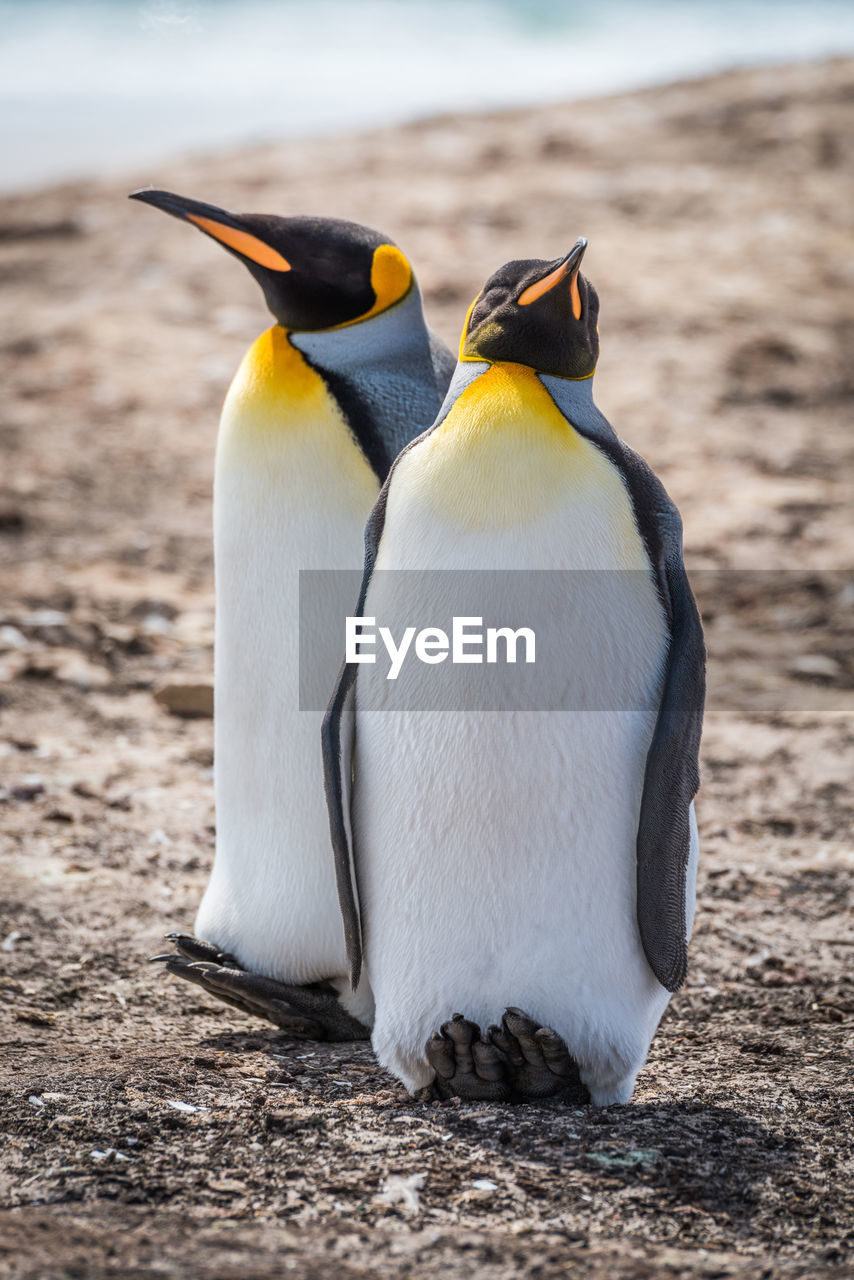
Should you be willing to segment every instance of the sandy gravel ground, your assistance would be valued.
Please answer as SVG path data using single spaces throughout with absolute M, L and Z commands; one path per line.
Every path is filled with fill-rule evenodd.
M 179 161 L 114 182 L 84 182 L 0 201 L 2 470 L 0 474 L 0 752 L 2 1111 L 0 1274 L 22 1278 L 137 1277 L 250 1280 L 283 1275 L 354 1277 L 805 1277 L 850 1275 L 854 1222 L 852 1086 L 854 933 L 851 926 L 854 573 L 852 434 L 854 62 L 735 74 L 596 102 L 487 117 L 446 118 L 372 134 Z M 295 1045 L 145 965 L 166 929 L 190 928 L 213 852 L 211 720 L 171 716 L 152 696 L 161 683 L 210 683 L 212 634 L 210 491 L 217 409 L 244 347 L 268 321 L 253 281 L 206 240 L 122 196 L 149 181 L 239 209 L 345 215 L 387 229 L 417 263 L 432 323 L 452 342 L 481 280 L 509 257 L 556 256 L 583 233 L 591 239 L 586 268 L 603 298 L 599 405 L 661 475 L 685 515 L 688 557 L 709 630 L 711 692 L 699 813 L 703 844 L 698 921 L 688 984 L 672 1001 L 630 1107 L 583 1109 L 415 1104 L 375 1066 L 368 1048 Z

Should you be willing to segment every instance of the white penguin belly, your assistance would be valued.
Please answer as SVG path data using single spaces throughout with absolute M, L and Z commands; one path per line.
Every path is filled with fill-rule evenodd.
M 636 917 L 635 846 L 646 756 L 652 735 L 668 640 L 664 615 L 621 477 L 594 446 L 576 437 L 568 468 L 542 509 L 526 497 L 525 477 L 516 475 L 514 497 L 492 521 L 470 493 L 457 505 L 450 473 L 432 474 L 425 441 L 399 462 L 392 484 L 377 569 L 633 569 L 631 615 L 617 618 L 607 653 L 573 672 L 573 651 L 584 650 L 585 621 L 562 599 L 568 669 L 578 691 L 615 688 L 624 674 L 647 697 L 621 708 L 619 694 L 604 703 L 614 710 L 552 711 L 382 711 L 366 705 L 380 694 L 386 668 L 361 666 L 357 681 L 354 819 L 367 974 L 376 1002 L 373 1043 L 380 1061 L 414 1091 L 433 1076 L 423 1050 L 429 1035 L 456 1010 L 485 1026 L 498 1021 L 507 1005 L 516 1005 L 563 1035 L 596 1104 L 627 1100 L 669 996 L 645 962 Z M 377 572 L 368 593 L 364 614 L 380 618 L 394 582 Z M 414 684 L 436 680 L 436 671 L 416 665 L 406 672 Z M 492 481 L 499 480 L 505 463 L 493 456 Z M 430 624 L 430 600 L 425 600 L 423 625 Z M 545 461 L 533 459 L 532 476 Z
M 238 376 L 224 408 L 217 453 L 214 524 L 217 601 L 215 672 L 215 780 L 217 841 L 213 872 L 196 918 L 196 935 L 234 953 L 247 968 L 294 984 L 346 975 L 347 966 L 323 786 L 319 710 L 299 710 L 299 570 L 304 569 L 361 569 L 364 523 L 378 491 L 379 484 L 316 375 L 310 370 L 300 396 L 271 395 L 257 374 L 265 353 Z M 365 983 L 359 993 L 347 995 L 344 1002 L 355 1016 L 370 1017 L 370 996 Z

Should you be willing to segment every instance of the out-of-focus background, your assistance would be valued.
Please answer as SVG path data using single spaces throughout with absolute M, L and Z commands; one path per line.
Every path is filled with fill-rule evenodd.
M 854 1229 L 851 930 L 854 559 L 853 541 L 854 11 L 849 3 L 429 3 L 66 3 L 0 3 L 0 990 L 3 1150 L 0 1160 L 0 1276 L 217 1278 L 339 1276 L 642 1277 L 713 1275 L 748 1280 L 849 1275 Z M 215 846 L 210 708 L 214 609 L 209 494 L 219 405 L 246 346 L 271 321 L 252 278 L 208 239 L 125 196 L 148 182 L 243 211 L 341 215 L 385 229 L 414 261 L 431 324 L 454 345 L 469 301 L 487 275 L 510 257 L 554 257 L 583 233 L 602 306 L 597 401 L 626 440 L 649 459 L 684 513 L 687 562 L 707 625 L 710 689 L 699 812 L 703 857 L 689 980 L 670 1005 L 630 1106 L 599 1111 L 417 1105 L 377 1069 L 367 1046 L 301 1046 L 168 980 L 144 964 L 168 929 L 190 930 Z
M 817 58 L 854 51 L 854 7 L 846 0 L 752 0 L 654 0 L 650 3 L 613 0 L 364 0 L 77 0 L 5 0 L 0 5 L 0 111 L 3 121 L 0 188 L 7 190 L 59 178 L 123 173 L 144 162 L 161 162 L 180 150 L 220 149 L 224 144 L 323 134 L 454 111 L 510 107 L 630 89 L 734 67 Z

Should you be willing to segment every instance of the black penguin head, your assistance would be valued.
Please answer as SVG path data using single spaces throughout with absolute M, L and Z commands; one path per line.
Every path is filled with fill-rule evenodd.
M 459 352 L 462 359 L 525 364 L 541 372 L 572 379 L 585 379 L 594 373 L 599 351 L 597 320 L 599 304 L 595 289 L 578 271 L 588 241 L 581 237 L 567 255 L 551 262 L 531 260 L 509 262 L 490 277 L 469 312 Z
M 279 324 L 290 330 L 323 330 L 365 319 L 386 309 L 407 295 L 413 283 L 412 269 L 401 251 L 386 237 L 366 227 L 346 221 L 308 217 L 285 218 L 259 214 L 235 214 L 214 206 L 155 189 L 142 189 L 129 197 L 152 205 L 193 224 L 221 244 L 248 268 L 263 290 L 268 307 Z

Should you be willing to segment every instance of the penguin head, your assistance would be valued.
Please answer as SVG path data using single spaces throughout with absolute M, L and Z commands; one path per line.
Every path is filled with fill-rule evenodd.
M 461 360 L 520 363 L 544 373 L 570 379 L 586 379 L 594 373 L 599 351 L 598 326 L 599 299 L 591 283 L 578 270 L 588 242 L 581 237 L 566 256 L 553 261 L 524 260 L 507 263 L 489 278 L 470 309 L 461 340 L 460 356 Z
M 214 206 L 156 189 L 145 189 L 132 193 L 130 198 L 145 202 L 194 225 L 221 244 L 247 267 L 263 290 L 268 307 L 278 323 L 288 330 L 319 331 L 355 323 L 384 311 L 409 294 L 414 277 L 407 259 L 386 236 L 349 221 L 309 217 L 286 218 L 260 214 L 235 214 Z

